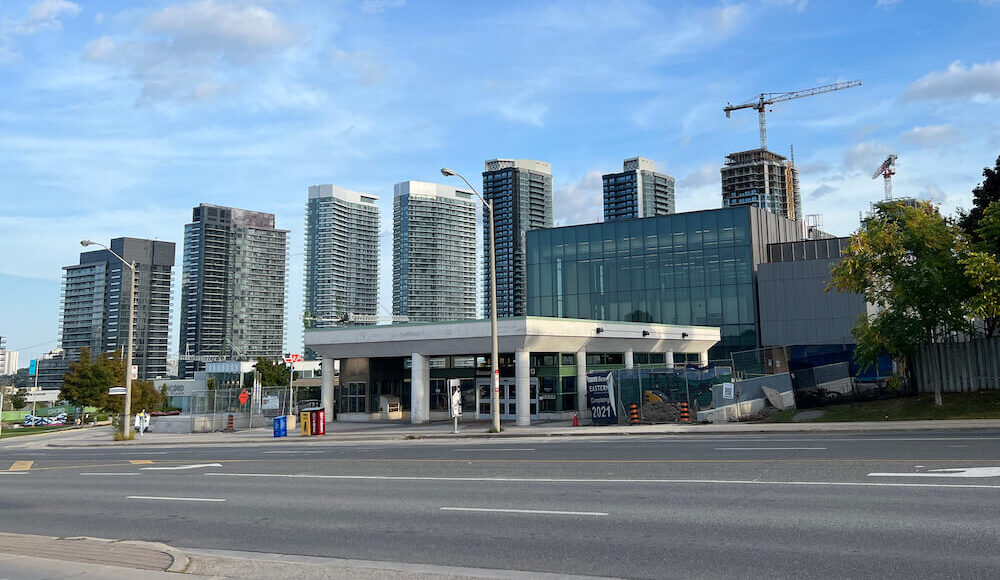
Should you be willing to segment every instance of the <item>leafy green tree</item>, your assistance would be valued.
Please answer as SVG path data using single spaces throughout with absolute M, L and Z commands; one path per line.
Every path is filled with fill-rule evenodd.
M 105 407 L 108 389 L 114 386 L 116 377 L 114 370 L 107 360 L 107 356 L 101 356 L 94 360 L 89 348 L 85 347 L 81 349 L 79 362 L 70 363 L 69 372 L 63 376 L 63 385 L 60 392 L 60 397 L 75 406 L 86 406 Z
M 253 367 L 261 374 L 261 386 L 279 386 L 288 385 L 290 380 L 290 369 L 284 362 L 276 363 L 261 356 Z
M 978 243 L 990 240 L 993 246 L 992 253 L 1000 255 L 1000 236 L 995 230 L 990 237 L 981 231 L 982 225 L 987 209 L 990 205 L 1000 201 L 1000 156 L 998 156 L 994 168 L 983 168 L 984 181 L 973 189 L 973 207 L 967 212 L 960 209 L 958 222 L 963 231 L 968 235 L 972 243 Z
M 994 337 L 1000 329 L 1000 254 L 997 250 L 1000 246 L 1000 201 L 994 201 L 982 211 L 975 233 L 978 241 L 967 241 L 963 239 L 958 247 L 962 255 L 961 262 L 975 294 L 969 300 L 970 313 L 984 322 L 984 334 L 988 337 Z
M 859 343 L 855 355 L 863 367 L 872 367 L 880 354 L 888 354 L 906 367 L 922 346 L 931 344 L 952 331 L 969 329 L 965 302 L 973 293 L 960 261 L 958 228 L 943 217 L 933 205 L 926 201 L 913 208 L 900 202 L 888 201 L 877 205 L 874 213 L 852 237 L 840 263 L 832 270 L 830 288 L 840 291 L 861 293 L 878 308 L 875 314 L 861 319 L 853 332 Z M 934 361 L 934 404 L 941 405 L 940 371 Z
M 215 390 L 217 387 L 217 382 L 215 377 L 208 377 L 206 381 L 206 388 L 209 390 Z
M 13 410 L 20 410 L 24 408 L 27 404 L 26 396 L 27 390 L 23 388 L 16 391 L 10 398 L 10 403 Z

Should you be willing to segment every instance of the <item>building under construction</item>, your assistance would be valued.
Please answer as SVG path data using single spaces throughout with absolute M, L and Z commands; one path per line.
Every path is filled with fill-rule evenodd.
M 785 157 L 762 148 L 728 154 L 721 172 L 723 207 L 751 206 L 763 209 L 790 219 L 803 220 L 797 170 L 792 162 Z

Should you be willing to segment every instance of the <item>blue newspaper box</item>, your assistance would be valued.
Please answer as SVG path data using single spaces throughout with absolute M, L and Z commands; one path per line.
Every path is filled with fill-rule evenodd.
M 287 436 L 287 420 L 286 416 L 281 416 L 273 418 L 273 436 L 277 438 Z

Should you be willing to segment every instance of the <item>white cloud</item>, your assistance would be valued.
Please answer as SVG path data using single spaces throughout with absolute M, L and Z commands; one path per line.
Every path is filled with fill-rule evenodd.
M 30 6 L 25 17 L 21 19 L 0 18 L 0 64 L 15 62 L 20 56 L 15 47 L 15 39 L 20 36 L 29 36 L 45 30 L 61 30 L 61 16 L 74 16 L 81 11 L 80 6 L 66 0 L 43 0 Z
M 874 6 L 881 8 L 892 8 L 902 0 L 877 0 Z
M 363 86 L 375 86 L 383 81 L 387 73 L 386 68 L 382 61 L 372 52 L 364 50 L 351 52 L 339 49 L 334 49 L 331 59 L 333 63 L 345 62 L 351 65 L 355 72 L 358 82 Z
M 169 6 L 148 16 L 140 27 L 145 33 L 122 39 L 103 36 L 89 43 L 84 50 L 84 59 L 123 68 L 129 72 L 128 77 L 140 83 L 137 105 L 151 105 L 161 103 L 193 103 L 213 100 L 220 95 L 237 92 L 246 81 L 242 70 L 250 65 L 285 53 L 299 42 L 294 32 L 271 11 L 263 7 L 247 3 L 228 4 L 212 0 L 201 0 L 191 3 Z M 260 79 L 258 74 L 255 86 L 259 86 Z
M 389 9 L 397 8 L 405 5 L 405 0 L 364 0 L 361 5 L 361 11 L 372 14 L 377 14 L 382 13 Z
M 763 0 L 764 5 L 782 7 L 792 7 L 795 11 L 800 13 L 804 11 L 808 3 L 808 0 Z
M 721 187 L 721 175 L 719 165 L 705 164 L 695 171 L 678 180 L 677 185 L 678 189 L 683 188 L 697 188 L 710 185 L 717 185 Z
M 485 106 L 500 113 L 504 117 L 509 120 L 539 127 L 543 126 L 545 117 L 549 109 L 549 105 L 542 100 L 545 87 L 545 83 L 532 81 L 528 82 L 504 81 L 493 79 L 487 79 L 483 84 L 485 95 L 484 102 Z
M 43 0 L 31 6 L 28 11 L 28 21 L 36 23 L 50 23 L 54 26 L 59 27 L 58 18 L 64 14 L 72 16 L 78 14 L 81 10 L 80 6 L 66 0 Z
M 113 39 L 107 36 L 103 36 L 87 44 L 84 53 L 84 57 L 89 60 L 96 61 L 101 61 L 106 59 L 111 55 L 114 50 L 116 45 Z
M 911 101 L 949 99 L 1000 99 L 1000 59 L 989 63 L 977 64 L 967 67 L 960 61 L 953 62 L 946 70 L 931 72 L 911 84 L 902 95 L 902 99 Z
M 932 125 L 916 127 L 901 134 L 899 138 L 901 142 L 918 146 L 940 146 L 948 144 L 957 140 L 960 136 L 959 132 L 950 124 L 940 124 L 938 125 Z
M 845 154 L 844 163 L 844 169 L 849 172 L 873 173 L 892 151 L 888 146 L 873 142 L 862 142 L 848 149 Z
M 202 0 L 187 5 L 169 6 L 149 18 L 146 25 L 151 32 L 166 34 L 171 38 L 171 49 L 184 51 L 217 53 L 234 62 L 243 62 L 290 47 L 296 40 L 291 30 L 281 22 L 273 12 L 259 6 L 218 3 L 214 0 Z
M 595 169 L 587 172 L 579 181 L 559 186 L 554 193 L 554 202 L 556 214 L 556 220 L 561 225 L 570 225 L 599 222 L 603 216 L 603 188 L 602 171 Z

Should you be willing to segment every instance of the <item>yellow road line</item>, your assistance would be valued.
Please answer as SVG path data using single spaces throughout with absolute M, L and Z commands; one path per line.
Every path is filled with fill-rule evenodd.
M 151 460 L 145 459 L 141 459 L 139 460 L 129 460 L 130 464 L 134 465 L 143 464 L 151 464 L 154 462 Z
M 19 461 L 15 461 L 12 465 L 7 471 L 29 471 L 34 462 L 30 460 L 23 460 Z

